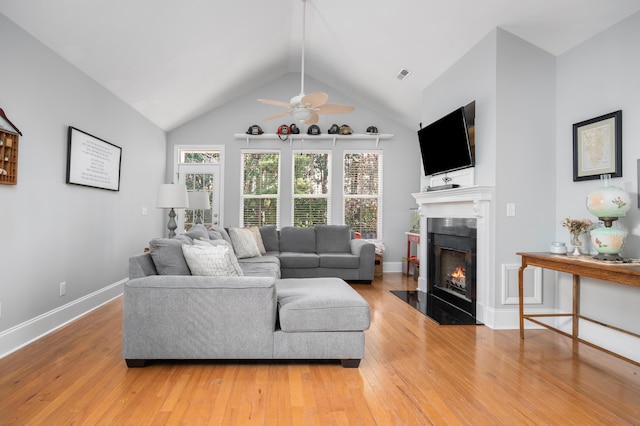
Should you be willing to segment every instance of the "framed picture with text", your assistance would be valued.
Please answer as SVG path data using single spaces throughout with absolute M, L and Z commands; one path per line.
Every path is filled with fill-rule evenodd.
M 620 110 L 608 114 L 573 124 L 573 181 L 599 179 L 600 175 L 608 174 L 612 177 L 622 177 L 622 111 Z
M 122 148 L 75 128 L 70 126 L 68 133 L 68 151 L 66 183 L 115 191 L 119 191 L 120 185 L 120 179 Z

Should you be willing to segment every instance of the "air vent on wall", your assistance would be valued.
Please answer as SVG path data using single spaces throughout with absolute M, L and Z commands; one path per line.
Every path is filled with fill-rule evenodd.
M 399 80 L 403 80 L 407 78 L 411 72 L 411 71 L 405 68 L 402 68 L 399 72 L 397 76 L 397 77 Z

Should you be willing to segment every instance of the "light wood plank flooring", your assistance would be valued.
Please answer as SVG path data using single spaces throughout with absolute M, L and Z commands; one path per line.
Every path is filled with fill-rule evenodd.
M 73 323 L 0 360 L 0 425 L 157 425 L 166 424 L 373 425 L 424 425 L 567 424 L 590 425 L 640 424 L 640 367 L 580 344 L 574 347 L 570 340 L 547 330 L 528 330 L 525 341 L 520 341 L 517 330 L 495 331 L 483 326 L 439 326 L 388 291 L 416 289 L 414 280 L 399 273 L 390 273 L 368 285 L 353 285 L 372 305 L 372 326 L 366 333 L 365 358 L 358 369 L 343 369 L 338 362 L 236 362 L 230 361 L 160 362 L 141 369 L 128 369 L 121 357 L 121 297 Z

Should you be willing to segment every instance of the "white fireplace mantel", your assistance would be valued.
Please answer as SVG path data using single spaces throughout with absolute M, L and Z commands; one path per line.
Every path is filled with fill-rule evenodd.
M 420 220 L 420 270 L 417 290 L 427 292 L 427 218 L 475 218 L 477 223 L 477 230 L 476 285 L 476 318 L 488 326 L 492 326 L 488 313 L 492 305 L 490 301 L 494 300 L 494 279 L 495 275 L 493 257 L 494 249 L 493 245 L 494 221 L 492 211 L 492 201 L 494 194 L 494 187 L 484 186 L 471 186 L 444 190 L 416 193 L 412 194 L 419 208 Z

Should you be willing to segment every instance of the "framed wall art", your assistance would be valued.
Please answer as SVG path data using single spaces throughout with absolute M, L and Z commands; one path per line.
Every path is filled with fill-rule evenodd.
M 68 155 L 66 183 L 115 191 L 119 191 L 121 166 L 122 148 L 70 126 L 68 133 Z
M 608 174 L 612 177 L 622 177 L 622 110 L 614 112 L 574 124 L 573 129 L 573 181 L 599 179 L 600 175 Z

